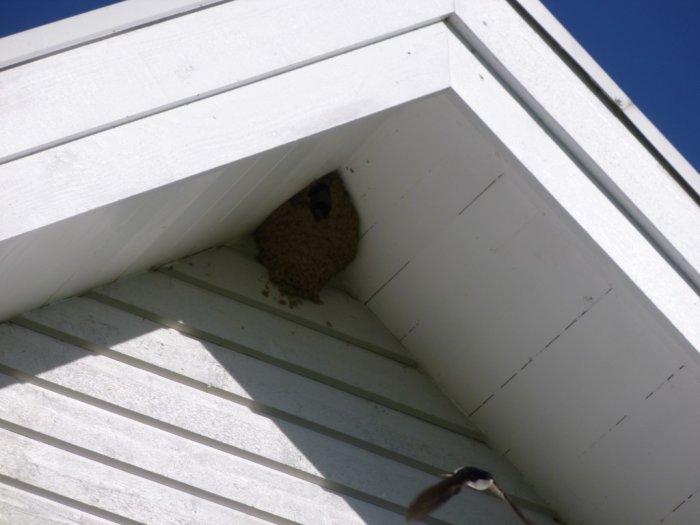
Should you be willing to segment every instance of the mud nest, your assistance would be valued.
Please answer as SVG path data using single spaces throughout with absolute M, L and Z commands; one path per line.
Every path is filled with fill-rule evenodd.
M 313 182 L 272 212 L 253 234 L 258 250 L 258 259 L 268 270 L 270 279 L 284 294 L 319 302 L 319 292 L 332 276 L 342 270 L 356 257 L 359 232 L 358 215 L 339 175 L 334 172 Z

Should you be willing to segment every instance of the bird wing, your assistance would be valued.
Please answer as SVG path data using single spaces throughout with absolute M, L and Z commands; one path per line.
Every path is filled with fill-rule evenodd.
M 413 521 L 421 519 L 435 510 L 447 501 L 461 490 L 462 484 L 454 479 L 455 478 L 451 476 L 446 479 L 436 484 L 429 487 L 415 497 L 409 506 L 406 515 L 407 521 Z
M 511 509 L 512 509 L 525 525 L 533 525 L 524 515 L 520 510 L 500 488 L 495 482 L 490 485 L 489 490 L 498 497 L 508 504 Z

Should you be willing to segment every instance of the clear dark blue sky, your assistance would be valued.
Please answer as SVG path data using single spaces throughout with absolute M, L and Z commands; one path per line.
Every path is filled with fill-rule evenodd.
M 698 170 L 700 166 L 700 0 L 541 0 L 648 117 Z M 113 0 L 0 0 L 0 37 L 117 2 Z

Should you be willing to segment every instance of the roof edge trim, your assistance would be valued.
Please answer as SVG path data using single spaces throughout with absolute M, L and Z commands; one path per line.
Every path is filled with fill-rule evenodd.
M 526 21 L 581 78 L 596 89 L 600 97 L 605 99 L 609 108 L 626 126 L 636 137 L 659 161 L 688 193 L 700 204 L 700 175 L 690 163 L 644 114 L 640 109 L 546 7 L 538 0 L 506 0 Z
M 543 34 L 534 27 L 522 9 L 512 7 L 513 0 L 456 0 L 456 12 L 448 21 L 449 26 L 511 92 L 527 110 L 559 143 L 598 187 L 602 189 L 617 206 L 675 267 L 679 275 L 696 291 L 700 288 L 700 253 L 686 228 L 700 219 L 700 197 L 632 125 L 618 107 L 613 104 L 578 66 L 562 51 L 548 34 Z
M 49 56 L 169 19 L 232 1 L 228 0 L 152 0 L 148 3 L 142 2 L 137 3 L 127 0 L 73 16 L 2 38 L 0 38 L 0 71 L 28 63 Z

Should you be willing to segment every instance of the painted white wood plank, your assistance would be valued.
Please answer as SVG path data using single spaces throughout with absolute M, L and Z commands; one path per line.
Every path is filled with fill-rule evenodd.
M 0 73 L 4 96 L 0 102 L 0 113 L 4 117 L 0 126 L 0 158 L 38 149 L 95 130 L 100 130 L 217 92 L 230 89 L 372 43 L 438 20 L 449 14 L 453 5 L 452 1 L 390 0 L 378 3 L 371 0 L 360 0 L 350 3 L 339 0 L 310 0 L 280 3 L 275 0 L 237 0 L 128 32 L 4 71 Z
M 408 303 L 416 296 L 426 301 L 411 311 L 403 341 L 408 347 L 416 349 L 416 357 L 423 362 L 439 384 L 462 391 L 462 409 L 469 415 L 524 368 L 573 321 L 583 314 L 610 289 L 609 280 L 579 255 L 576 244 L 569 241 L 569 234 L 529 202 L 523 202 L 516 186 L 505 176 L 487 192 L 454 225 L 432 243 L 383 291 L 388 297 L 378 298 L 377 308 L 391 318 L 394 304 Z M 431 350 L 436 346 L 442 350 L 438 355 Z M 411 290 L 412 282 L 424 283 Z
M 7 524 L 36 525 L 104 525 L 116 523 L 114 521 L 103 519 L 36 495 L 21 489 L 0 482 L 0 522 Z
M 629 98 L 605 71 L 588 53 L 574 37 L 566 29 L 556 17 L 538 0 L 516 0 L 528 13 L 566 52 L 580 66 L 592 77 L 595 82 L 606 94 L 610 100 L 615 102 L 620 107 L 624 109 L 633 104 Z
M 655 125 L 642 111 L 638 106 L 632 104 L 624 108 L 624 113 L 636 127 L 653 145 L 683 178 L 698 195 L 700 195 L 700 174 L 697 170 L 660 131 Z
M 171 321 L 206 333 L 252 350 L 257 355 L 322 381 L 410 413 L 460 428 L 471 429 L 471 424 L 453 407 L 427 378 L 417 370 L 287 320 L 162 274 L 152 272 L 113 283 L 96 291 L 101 294 L 155 314 Z M 200 307 L 206 303 L 206 310 Z
M 165 267 L 231 293 L 235 297 L 243 299 L 286 318 L 294 319 L 320 331 L 352 341 L 396 355 L 398 359 L 412 361 L 407 352 L 366 307 L 353 299 L 345 292 L 328 286 L 321 291 L 321 305 L 306 300 L 292 309 L 286 304 L 279 303 L 288 299 L 280 295 L 274 285 L 269 285 L 267 270 L 253 259 L 231 249 L 216 249 L 171 263 Z
M 482 191 L 504 171 L 504 163 L 497 155 L 497 147 L 468 122 L 454 117 L 460 111 L 445 97 L 432 97 L 401 109 L 393 119 L 384 122 L 344 165 L 343 173 L 348 187 L 358 208 L 362 228 L 361 248 L 357 258 L 344 274 L 351 288 L 361 300 L 366 301 L 408 262 L 414 253 L 451 222 Z
M 394 457 L 399 461 L 417 461 L 446 472 L 464 464 L 479 464 L 499 477 L 513 494 L 536 501 L 537 497 L 508 463 L 484 445 L 327 387 L 209 344 L 205 346 L 172 330 L 165 330 L 144 320 L 86 302 L 81 305 L 72 300 L 36 311 L 33 318 L 97 341 L 109 339 L 114 350 L 199 381 L 204 392 L 187 388 L 143 371 L 18 328 L 2 339 L 3 345 L 14 349 L 0 356 L 0 362 L 59 384 L 217 441 L 254 453 L 264 450 L 270 459 L 314 475 L 324 475 L 353 487 L 356 467 L 371 473 L 376 468 L 359 461 L 335 463 L 330 454 L 321 453 L 328 448 L 325 437 L 314 438 L 310 432 L 325 429 L 341 441 L 346 434 L 351 442 L 377 452 L 376 465 L 383 465 L 382 456 Z M 251 413 L 250 409 L 207 394 L 207 385 L 280 410 L 283 419 Z M 315 443 L 308 447 L 294 451 L 297 440 Z M 321 457 L 329 470 L 313 465 L 316 457 Z M 336 445 L 337 457 L 346 457 L 344 446 Z M 301 419 L 284 420 L 284 411 Z
M 0 39 L 0 68 L 6 68 L 27 60 L 36 59 L 76 45 L 85 44 L 90 41 L 164 18 L 183 13 L 221 0 L 150 0 L 146 2 L 123 1 L 12 35 Z
M 672 343 L 655 328 L 653 320 L 645 319 L 638 311 L 625 308 L 626 302 L 619 292 L 613 290 L 567 328 L 523 370 L 494 396 L 474 417 L 486 428 L 507 414 L 505 426 L 522 427 L 533 414 L 533 409 L 542 410 L 543 422 L 550 419 L 557 422 L 556 428 L 549 425 L 548 440 L 553 441 L 507 443 L 508 448 L 525 455 L 546 450 L 550 456 L 567 454 L 576 456 L 582 453 L 667 377 L 684 364 L 669 347 Z M 532 384 L 547 385 L 547 388 L 532 388 Z M 548 391 L 557 391 L 557 397 L 551 397 Z M 596 388 L 586 388 L 593 381 Z
M 346 160 L 343 167 L 344 176 L 353 192 L 362 222 L 363 233 L 382 221 L 390 218 L 397 208 L 405 205 L 405 200 L 416 188 L 426 190 L 425 186 L 438 177 L 444 177 L 456 186 L 469 180 L 486 184 L 500 173 L 500 162 L 496 155 L 496 147 L 474 130 L 473 125 L 456 118 L 458 109 L 442 94 L 420 100 L 399 109 L 393 119 L 382 124 L 353 155 Z M 459 181 L 460 174 L 464 179 Z
M 172 433 L 32 385 L 22 384 L 2 375 L 0 379 L 4 387 L 0 392 L 0 399 L 13 404 L 0 407 L 2 419 L 75 445 L 168 477 L 230 499 L 245 502 L 247 485 L 266 485 L 273 496 L 283 487 L 285 491 L 302 495 L 312 489 L 301 488 L 309 479 L 286 475 L 290 470 L 276 471 L 275 461 L 320 478 L 310 484 L 321 485 L 324 477 L 333 482 L 401 504 L 410 498 L 410 492 L 422 483 L 431 483 L 432 476 L 305 429 L 288 425 L 289 437 L 273 421 L 234 405 L 226 416 L 239 424 L 226 444 L 250 453 L 237 454 L 234 449 L 218 446 L 213 442 L 201 443 L 177 434 L 175 429 Z M 266 501 L 269 496 L 261 493 L 258 502 Z M 247 483 L 231 482 L 248 477 Z M 289 496 L 276 494 L 282 500 Z
M 365 523 L 369 521 L 400 523 L 401 515 L 370 504 L 330 492 L 320 486 L 239 457 L 109 413 L 28 385 L 17 384 L 0 389 L 0 399 L 10 403 L 0 410 L 2 419 L 107 457 L 145 470 L 144 477 L 152 473 L 216 495 L 231 501 L 241 503 L 295 522 L 308 523 Z M 423 484 L 432 482 L 434 478 L 426 474 L 406 468 L 385 471 L 383 480 L 370 481 L 372 474 L 381 473 L 381 462 L 369 473 L 357 468 L 358 484 L 368 484 L 372 494 L 394 501 L 398 505 L 410 500 L 411 493 Z M 260 441 L 260 453 L 265 454 L 264 435 L 254 434 Z M 352 456 L 343 458 L 346 462 L 354 460 Z M 382 482 L 384 490 L 375 493 Z M 314 447 L 316 443 L 310 442 L 307 446 Z M 390 483 L 401 478 L 399 483 Z
M 17 480 L 108 511 L 130 520 L 152 524 L 163 524 L 234 523 L 261 525 L 263 521 L 157 483 L 104 465 L 0 428 L 0 474 Z
M 678 506 L 672 509 L 671 513 L 664 517 L 662 523 L 665 525 L 693 525 L 700 513 L 700 498 L 698 497 L 698 491 L 693 496 L 679 503 Z
M 553 126 L 567 146 L 571 148 L 591 173 L 618 199 L 628 206 L 630 212 L 670 251 L 675 252 L 674 259 L 695 283 L 700 287 L 700 228 L 691 227 L 700 223 L 700 209 L 690 196 L 596 96 L 535 32 L 506 0 L 458 0 L 455 4 L 457 17 L 468 27 L 467 39 L 480 50 L 487 49 L 486 54 L 507 77 L 515 90 L 535 107 L 539 117 Z
M 387 284 L 368 304 L 374 310 L 382 313 L 383 321 L 401 341 L 422 324 L 437 320 L 438 316 L 435 306 L 449 304 L 454 308 L 454 302 L 467 301 L 465 289 L 471 284 L 478 283 L 479 278 L 474 277 L 474 272 L 486 266 L 487 262 L 527 224 L 541 212 L 536 205 L 522 196 L 512 174 L 508 173 L 497 179 L 455 219 L 438 234 L 412 253 L 410 263 Z M 471 316 L 464 316 L 464 323 L 478 327 L 478 323 L 473 323 Z M 442 306 L 438 311 L 449 309 Z M 420 296 L 423 301 L 415 301 Z
M 501 450 L 511 449 L 508 455 L 535 479 L 543 492 L 552 494 L 552 502 L 580 519 L 593 520 L 605 516 L 605 523 L 652 523 L 641 518 L 653 516 L 652 508 L 658 505 L 660 489 L 634 483 L 633 491 L 649 491 L 646 498 L 639 493 L 626 504 L 617 498 L 625 491 L 623 478 L 636 479 L 660 471 L 650 461 L 675 462 L 694 455 L 685 431 L 672 434 L 678 439 L 674 450 L 685 452 L 674 457 L 660 446 L 655 453 L 639 447 L 648 440 L 660 439 L 660 427 L 642 432 L 625 433 L 626 442 L 616 441 L 618 446 L 608 449 L 608 454 L 594 462 L 588 458 L 622 428 L 640 406 L 648 403 L 646 396 L 660 387 L 669 376 L 688 364 L 678 359 L 674 343 L 658 329 L 655 322 L 635 309 L 626 307 L 629 303 L 614 289 L 567 329 L 526 368 L 495 394 L 474 417 L 486 432 L 493 431 L 493 445 Z M 586 486 L 603 472 L 606 482 L 586 490 L 586 499 L 575 502 L 554 499 L 562 494 L 556 488 L 559 480 L 565 477 L 573 467 L 576 481 L 569 481 L 566 490 L 580 490 L 579 484 Z M 693 420 L 692 410 L 684 413 L 684 407 L 670 401 L 666 409 L 649 411 L 652 418 L 664 414 L 676 414 L 678 419 Z M 680 471 L 677 477 L 670 473 L 659 478 L 670 480 L 665 485 L 677 489 L 683 478 Z M 649 503 L 648 512 L 622 510 L 641 507 L 633 499 L 647 499 Z M 534 425 L 547 429 L 546 433 L 525 433 L 520 430 Z M 631 474 L 631 464 L 638 464 L 638 474 Z M 617 465 L 608 471 L 609 465 Z
M 396 504 L 398 512 L 390 512 L 346 495 L 338 496 L 345 489 L 332 485 L 333 493 L 328 493 L 317 485 L 285 474 L 198 443 L 194 443 L 153 428 L 29 385 L 16 384 L 0 389 L 0 400 L 9 404 L 5 409 L 0 402 L 0 417 L 29 429 L 108 457 L 231 500 L 244 503 L 289 519 L 306 523 L 363 523 L 371 522 L 398 523 L 402 520 L 401 510 L 421 488 L 436 481 L 436 477 L 387 460 L 357 453 L 350 446 L 329 448 L 317 439 L 306 441 L 299 435 L 295 455 L 312 453 L 323 474 L 333 482 L 341 483 L 351 477 L 355 478 L 355 489 L 371 498 L 375 497 Z M 460 498 L 437 515 L 455 524 L 467 512 L 483 519 L 495 520 L 505 514 L 498 501 L 472 493 L 465 498 Z M 261 454 L 266 456 L 268 450 L 265 435 L 256 433 Z M 313 500 L 313 508 L 307 504 Z
M 0 166 L 3 194 L 12 196 L 13 206 L 2 208 L 0 237 L 7 238 L 95 208 L 217 168 L 246 157 L 367 116 L 447 87 L 449 79 L 447 65 L 447 30 L 442 23 L 416 31 L 212 97 L 143 119 Z
M 592 500 L 593 508 L 579 508 L 584 517 L 597 507 L 603 515 L 610 516 L 610 523 L 674 523 L 691 525 L 697 521 L 697 495 L 700 488 L 700 460 L 697 454 L 697 437 L 700 432 L 700 382 L 697 374 L 688 366 L 667 377 L 660 377 L 652 396 L 641 399 L 622 422 L 616 425 L 580 458 L 578 464 L 572 463 L 584 483 L 598 478 L 597 473 L 612 463 L 618 468 L 608 469 L 599 491 Z M 650 478 L 649 472 L 664 482 L 659 484 L 634 483 L 630 480 Z

